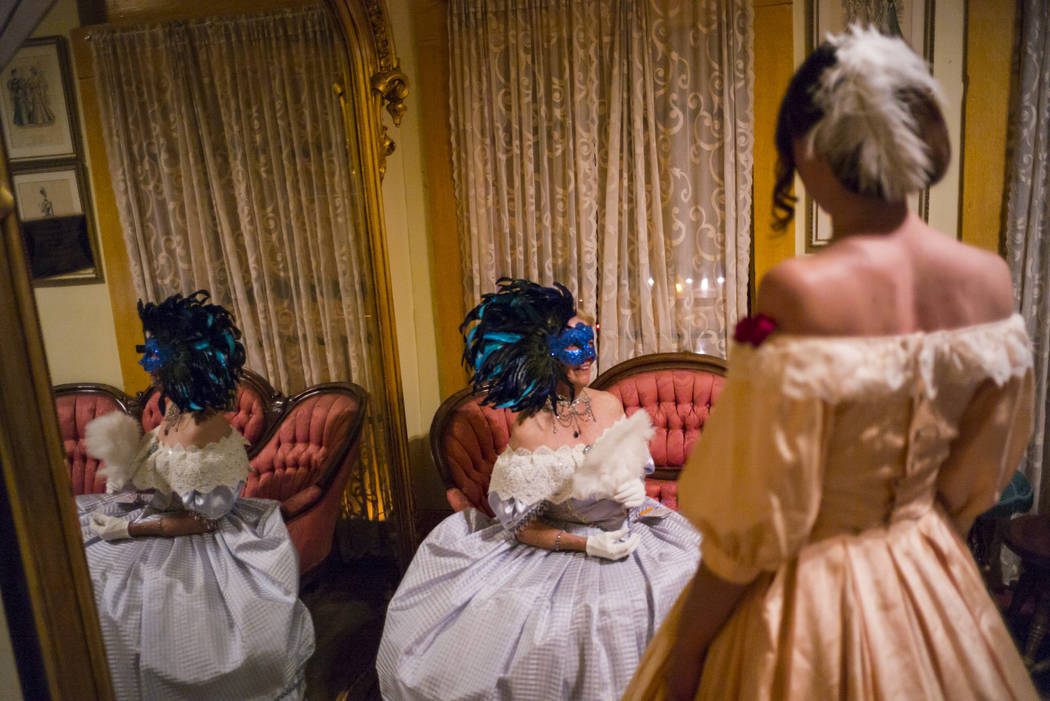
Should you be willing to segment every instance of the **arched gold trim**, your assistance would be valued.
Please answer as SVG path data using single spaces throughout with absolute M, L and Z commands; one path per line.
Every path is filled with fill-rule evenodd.
M 415 515 L 400 367 L 381 188 L 386 156 L 394 149 L 382 120 L 384 106 L 397 120 L 404 111 L 403 99 L 407 92 L 407 82 L 398 69 L 385 6 L 381 0 L 325 0 L 346 43 L 349 70 L 342 87 L 338 87 L 347 127 L 348 153 L 359 150 L 366 222 L 372 257 L 372 281 L 375 292 L 380 362 L 384 387 L 375 393 L 376 404 L 373 414 L 378 430 L 383 431 L 390 454 L 395 517 L 398 530 L 398 553 L 401 564 L 407 566 L 416 546 Z M 376 88 L 377 82 L 385 87 L 385 93 Z

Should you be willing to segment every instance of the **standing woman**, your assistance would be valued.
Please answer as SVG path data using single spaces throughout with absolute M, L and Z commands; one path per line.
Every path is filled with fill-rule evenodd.
M 627 699 L 1037 699 L 1032 683 L 963 540 L 974 518 L 992 505 L 1017 465 L 1029 438 L 1033 397 L 1030 347 L 1022 320 L 1014 314 L 1011 281 L 1003 260 L 934 231 L 909 210 L 905 198 L 939 180 L 949 161 L 947 134 L 935 84 L 925 63 L 901 41 L 854 27 L 819 47 L 796 72 L 781 106 L 776 138 L 782 166 L 775 194 L 785 224 L 792 214 L 789 190 L 794 170 L 833 222 L 833 243 L 823 252 L 777 265 L 761 282 L 754 320 L 738 326 L 727 385 L 679 482 L 680 509 L 702 532 L 703 565 L 658 632 L 626 694 Z
M 231 405 L 246 355 L 228 310 L 210 303 L 204 290 L 185 297 L 177 294 L 157 304 L 138 302 L 145 338 L 142 362 L 167 404 L 162 423 L 143 437 L 135 420 L 117 411 L 90 422 L 86 430 L 87 452 L 106 462 L 107 494 L 77 497 L 96 603 L 117 699 L 297 699 L 303 696 L 305 664 L 315 649 L 311 615 L 298 598 L 298 559 L 275 501 L 238 497 L 250 469 L 243 438 L 227 421 L 223 413 Z
M 615 395 L 588 388 L 595 351 L 593 329 L 576 316 L 573 299 L 566 289 L 504 278 L 467 317 L 465 361 L 472 370 L 475 388 L 486 393 L 486 403 L 520 412 L 507 446 L 494 465 L 488 492 L 495 520 L 472 508 L 447 517 L 423 542 L 389 606 L 377 663 L 381 691 L 385 699 L 549 701 L 553 699 L 615 699 L 621 695 L 654 631 L 695 569 L 699 555 L 697 534 L 684 519 L 645 496 L 642 477 L 653 466 L 648 448 L 652 429 L 647 412 L 638 411 L 628 419 Z

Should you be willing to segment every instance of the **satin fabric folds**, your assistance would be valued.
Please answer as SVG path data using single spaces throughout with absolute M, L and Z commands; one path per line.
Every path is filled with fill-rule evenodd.
M 1032 401 L 1031 351 L 1020 316 L 996 322 L 951 330 L 872 338 L 820 338 L 775 334 L 759 347 L 735 346 L 727 384 L 679 483 L 680 510 L 702 532 L 702 560 L 717 576 L 750 586 L 708 650 L 696 699 L 1038 699 L 1035 689 L 962 538 L 975 516 L 991 506 L 1014 472 L 1030 434 Z M 680 619 L 681 597 L 651 644 L 627 692 L 626 699 L 664 699 L 663 677 Z

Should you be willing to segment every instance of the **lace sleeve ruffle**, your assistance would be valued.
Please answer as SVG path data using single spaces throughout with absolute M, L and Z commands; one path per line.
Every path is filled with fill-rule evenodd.
M 734 345 L 730 360 L 730 378 L 753 383 L 757 386 L 776 387 L 791 399 L 819 399 L 833 403 L 901 392 L 921 391 L 933 399 L 939 382 L 968 383 L 991 379 L 1000 387 L 1013 377 L 1022 376 L 1032 367 L 1031 347 L 1022 317 L 1016 315 L 1004 320 L 956 329 L 878 337 L 828 337 L 775 334 L 758 347 L 745 344 Z

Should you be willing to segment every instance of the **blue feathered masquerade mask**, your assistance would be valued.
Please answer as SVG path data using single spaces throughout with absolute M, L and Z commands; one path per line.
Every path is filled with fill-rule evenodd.
M 210 296 L 206 290 L 199 290 L 186 297 L 176 294 L 158 304 L 138 302 L 138 312 L 143 325 L 145 343 L 136 349 L 144 354 L 139 364 L 156 377 L 164 396 L 174 402 L 181 412 L 226 409 L 234 394 L 245 360 L 245 350 L 240 342 L 241 332 L 233 323 L 231 313 L 221 306 L 207 303 Z
M 593 327 L 579 321 L 575 326 L 565 328 L 556 336 L 550 337 L 548 341 L 552 356 L 571 366 L 578 366 L 596 358 Z
M 463 361 L 472 374 L 471 381 L 476 391 L 486 393 L 482 403 L 530 415 L 549 403 L 556 411 L 558 383 L 562 382 L 570 387 L 564 365 L 555 352 L 552 340 L 557 339 L 576 312 L 573 297 L 565 287 L 557 283 L 552 287 L 544 287 L 528 280 L 501 278 L 497 283 L 498 291 L 483 295 L 481 303 L 468 313 L 460 328 L 465 340 Z M 566 348 L 579 342 L 566 343 Z M 577 327 L 573 332 L 582 333 Z M 591 337 L 593 353 L 593 331 Z

